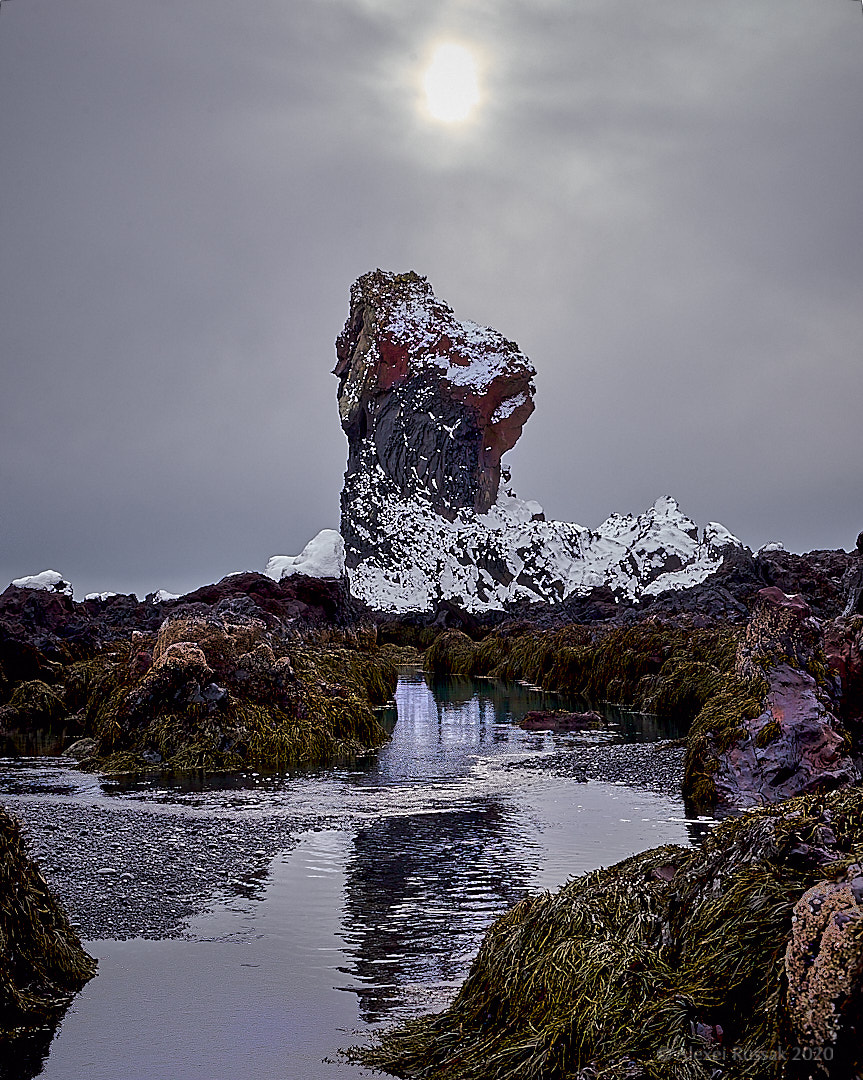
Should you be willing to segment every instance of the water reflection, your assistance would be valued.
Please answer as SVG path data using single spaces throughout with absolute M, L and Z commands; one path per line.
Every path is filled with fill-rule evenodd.
M 687 828 L 677 773 L 666 765 L 678 751 L 661 752 L 646 742 L 676 733 L 650 716 L 611 711 L 602 730 L 561 734 L 522 731 L 517 722 L 529 710 L 583 706 L 523 685 L 459 678 L 435 679 L 404 671 L 397 690 L 398 719 L 390 742 L 372 757 L 329 767 L 233 775 L 104 779 L 75 770 L 60 759 L 0 761 L 0 789 L 39 827 L 39 840 L 61 880 L 76 880 L 87 907 L 152 911 L 227 895 L 227 902 L 193 920 L 188 941 L 102 941 L 100 977 L 87 987 L 65 1020 L 44 1073 L 46 1080 L 116 1080 L 117 1075 L 149 1080 L 196 1074 L 239 1080 L 335 1079 L 348 1073 L 329 1059 L 353 1037 L 344 1031 L 358 1022 L 377 1025 L 442 1007 L 463 980 L 488 924 L 525 894 L 662 843 L 687 843 Z M 1 1079 L 29 1080 L 39 1073 L 44 1047 L 33 1043 L 33 1066 L 21 1059 Z M 591 783 L 579 782 L 568 765 L 592 765 Z M 669 784 L 655 782 L 665 769 Z
M 53 1023 L 39 1030 L 17 1038 L 11 1038 L 3 1043 L 2 1052 L 3 1056 L 0 1060 L 0 1080 L 32 1080 L 42 1073 L 49 1054 L 51 1043 L 65 1009 Z
M 435 988 L 449 988 L 460 982 L 480 936 L 493 919 L 530 890 L 530 872 L 523 860 L 528 851 L 514 849 L 511 813 L 492 801 L 439 813 L 387 818 L 357 832 L 347 861 L 343 936 L 354 963 L 343 970 L 354 976 L 362 1020 L 369 1022 L 395 1019 L 405 1007 L 412 1012 L 411 988 L 422 986 L 426 995 Z

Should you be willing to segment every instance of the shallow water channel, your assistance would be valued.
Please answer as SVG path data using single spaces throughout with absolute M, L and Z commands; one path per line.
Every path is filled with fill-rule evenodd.
M 393 738 L 375 757 L 354 766 L 173 783 L 160 780 L 124 784 L 79 773 L 59 758 L 0 758 L 0 802 L 23 820 L 31 848 L 99 964 L 99 975 L 75 998 L 43 1060 L 2 1073 L 18 1080 L 38 1075 L 51 1080 L 246 1080 L 352 1080 L 373 1074 L 339 1059 L 338 1049 L 359 1042 L 380 1025 L 443 1006 L 459 986 L 489 922 L 529 891 L 555 887 L 577 874 L 664 842 L 689 843 L 704 826 L 687 820 L 679 790 L 683 751 L 656 741 L 678 734 L 650 718 L 618 713 L 599 731 L 558 734 L 522 731 L 516 721 L 530 709 L 559 706 L 559 700 L 525 687 L 456 679 L 433 683 L 417 671 L 405 671 L 399 683 Z

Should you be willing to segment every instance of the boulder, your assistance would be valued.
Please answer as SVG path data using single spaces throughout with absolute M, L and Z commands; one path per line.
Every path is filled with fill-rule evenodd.
M 752 616 L 737 647 L 734 670 L 697 716 L 688 739 L 684 792 L 695 809 L 725 813 L 798 795 L 842 787 L 857 779 L 858 771 L 850 755 L 851 739 L 837 712 L 837 682 L 826 664 L 822 628 L 800 596 L 788 596 L 773 586 L 759 591 Z

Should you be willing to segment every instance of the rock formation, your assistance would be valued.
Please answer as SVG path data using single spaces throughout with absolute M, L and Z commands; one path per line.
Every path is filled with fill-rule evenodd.
M 341 503 L 341 527 L 352 594 L 379 609 L 424 611 L 445 600 L 473 612 L 505 608 L 521 601 L 554 603 L 609 586 L 619 598 L 653 594 L 695 585 L 721 566 L 724 553 L 741 545 L 722 525 L 711 523 L 701 532 L 670 497 L 661 498 L 641 516 L 614 515 L 596 530 L 566 522 L 546 521 L 540 504 L 520 500 L 508 486 L 509 476 L 500 456 L 514 445 L 533 409 L 533 368 L 518 347 L 493 330 L 457 320 L 449 306 L 435 297 L 427 280 L 413 273 L 397 275 L 378 270 L 359 279 L 352 288 L 349 318 L 336 344 L 339 412 L 350 446 Z
M 66 915 L 50 891 L 41 873 L 26 852 L 17 822 L 0 808 L 0 1075 L 23 1075 L 31 1039 L 37 1038 L 37 1052 L 46 1053 L 55 1027 L 72 998 L 96 972 L 96 961 L 85 952 Z M 22 1072 L 7 1073 L 5 1066 L 17 1065 Z
M 841 691 L 825 654 L 823 628 L 801 597 L 787 595 L 773 586 L 759 592 L 752 616 L 737 647 L 734 671 L 723 690 L 715 695 L 696 720 L 689 738 L 684 787 L 696 808 L 724 812 L 844 786 L 858 779 L 858 771 L 850 755 L 851 737 L 839 716 Z
M 402 498 L 421 494 L 433 509 L 451 521 L 459 509 L 486 513 L 497 499 L 502 454 L 514 446 L 533 408 L 533 368 L 518 347 L 493 330 L 457 320 L 449 306 L 435 297 L 427 280 L 414 273 L 395 275 L 378 270 L 363 276 L 352 286 L 350 315 L 336 343 L 339 413 L 350 446 L 344 499 L 351 499 L 351 480 L 359 473 L 380 470 Z

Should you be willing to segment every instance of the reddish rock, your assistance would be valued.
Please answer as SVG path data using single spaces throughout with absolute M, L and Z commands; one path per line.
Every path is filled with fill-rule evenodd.
M 790 797 L 829 790 L 854 782 L 859 777 L 850 753 L 850 736 L 836 713 L 835 686 L 831 681 L 824 651 L 822 628 L 800 596 L 788 596 L 774 586 L 759 591 L 752 616 L 736 651 L 735 678 L 740 686 L 764 687 L 762 710 L 755 718 L 741 718 L 739 727 L 710 738 L 703 747 L 715 793 L 716 809 L 726 811 L 776 802 Z M 688 758 L 687 773 L 693 776 L 697 770 Z
M 539 731 L 568 731 L 592 729 L 602 723 L 602 716 L 593 710 L 583 712 L 535 711 L 528 712 L 519 723 L 520 727 L 526 730 Z
M 378 270 L 361 277 L 352 287 L 350 315 L 336 343 L 339 411 L 349 445 L 346 491 L 352 475 L 369 474 L 375 463 L 401 496 L 423 492 L 435 510 L 451 519 L 460 508 L 486 512 L 498 494 L 501 455 L 514 445 L 533 409 L 533 368 L 517 346 L 495 331 L 456 319 L 450 307 L 435 296 L 427 280 L 412 272 L 398 275 Z
M 829 711 L 829 703 L 811 674 L 781 663 L 768 673 L 769 689 L 764 700 L 764 710 L 757 718 L 743 721 L 743 733 L 720 757 L 714 778 L 718 807 L 739 808 L 775 802 L 798 795 L 830 790 L 853 782 L 858 775 L 848 752 L 843 724 Z

